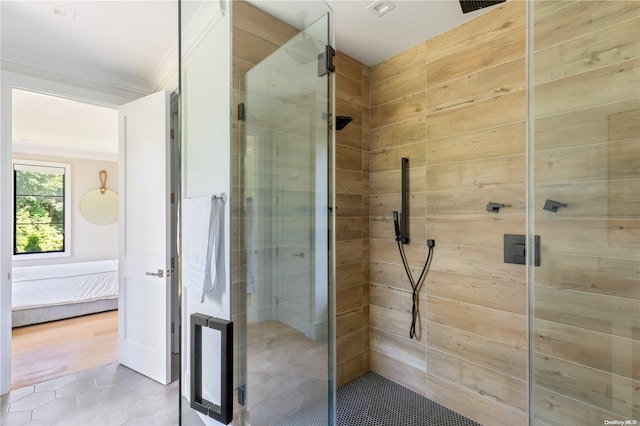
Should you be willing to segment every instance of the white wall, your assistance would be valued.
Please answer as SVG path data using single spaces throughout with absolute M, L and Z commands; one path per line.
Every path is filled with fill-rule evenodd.
M 174 90 L 177 86 L 177 51 L 173 54 L 169 53 L 159 66 L 152 81 L 133 84 L 130 80 L 110 73 L 100 72 L 87 73 L 72 64 L 65 64 L 54 58 L 40 57 L 35 63 L 15 61 L 15 57 L 8 57 L 6 49 L 2 49 L 0 57 L 2 69 L 0 71 L 0 167 L 0 394 L 8 393 L 10 385 L 11 322 L 11 302 L 12 232 L 12 186 L 11 162 L 12 158 L 11 139 L 11 89 L 17 88 L 45 93 L 83 101 L 89 101 L 108 106 L 118 106 L 153 92 L 152 87 Z M 117 173 L 109 176 L 108 186 L 115 188 Z M 27 59 L 33 55 L 25 55 Z
M 100 187 L 99 170 L 107 170 L 107 188 L 116 192 L 118 188 L 118 163 L 113 161 L 101 161 L 84 159 L 20 153 L 13 153 L 13 159 L 61 162 L 71 164 L 71 200 L 67 200 L 71 209 L 71 256 L 33 259 L 22 259 L 18 256 L 13 256 L 13 266 L 27 266 L 48 264 L 71 263 L 118 258 L 118 224 L 100 225 L 93 224 L 85 219 L 79 211 L 80 199 L 86 192 Z
M 183 21 L 183 46 L 182 117 L 183 121 L 182 138 L 183 166 L 182 198 L 190 198 L 225 193 L 229 196 L 231 192 L 231 57 L 231 14 L 227 11 L 220 10 L 219 6 L 230 8 L 229 2 L 189 1 L 183 3 L 183 17 L 189 17 L 187 21 Z M 183 393 L 189 400 L 190 366 L 190 314 L 201 313 L 231 321 L 230 220 L 230 203 L 228 199 L 225 209 L 225 233 L 226 279 L 224 283 L 219 283 L 214 292 L 207 294 L 204 303 L 200 303 L 200 294 L 194 294 L 184 287 L 185 276 L 183 274 L 183 341 L 182 354 L 183 376 Z M 220 404 L 220 343 L 216 333 L 207 333 L 203 331 L 203 365 L 203 396 L 211 402 Z M 208 426 L 220 424 L 208 417 L 199 415 Z M 184 240 L 186 230 L 182 225 L 182 235 Z M 208 232 L 204 229 L 198 232 Z

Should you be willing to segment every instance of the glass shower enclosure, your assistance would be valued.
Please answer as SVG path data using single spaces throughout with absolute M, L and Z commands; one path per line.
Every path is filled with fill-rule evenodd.
M 530 311 L 530 425 L 567 425 L 640 424 L 640 3 L 636 1 L 537 1 L 529 3 L 530 50 L 529 219 L 530 242 L 535 234 L 540 236 L 540 266 L 529 265 Z
M 238 417 L 240 424 L 262 425 L 295 424 L 304 417 L 303 424 L 327 425 L 332 421 L 334 375 L 332 362 L 333 310 L 331 230 L 332 203 L 332 87 L 330 34 L 330 14 L 327 9 L 323 15 L 246 73 L 239 82 L 239 229 L 238 242 L 239 284 L 236 288 L 238 331 Z

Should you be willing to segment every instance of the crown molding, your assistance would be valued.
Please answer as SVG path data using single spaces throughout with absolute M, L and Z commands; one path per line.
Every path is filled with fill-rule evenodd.
M 176 90 L 178 87 L 178 41 L 176 40 L 169 49 L 152 74 L 149 78 L 149 82 L 152 87 L 154 92 L 163 89 L 170 91 Z
M 197 10 L 183 29 L 183 43 L 182 60 L 186 62 L 200 42 L 215 28 L 217 24 L 226 14 L 226 0 L 220 0 L 219 3 L 212 1 L 202 2 Z
M 67 158 L 106 161 L 119 162 L 118 153 L 103 152 L 97 151 L 89 151 L 80 149 L 63 147 L 20 141 L 13 141 L 12 146 L 13 154 L 28 154 Z
M 73 63 L 8 45 L 1 44 L 1 53 L 2 69 L 15 72 L 54 80 L 76 85 L 110 92 L 135 94 L 139 96 L 152 93 L 154 88 L 153 83 L 147 80 L 128 75 L 108 72 L 83 65 Z

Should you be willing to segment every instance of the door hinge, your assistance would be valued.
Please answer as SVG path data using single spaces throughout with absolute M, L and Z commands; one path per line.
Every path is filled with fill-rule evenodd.
M 171 322 L 171 333 L 174 334 L 175 332 L 175 323 L 173 322 Z
M 333 61 L 336 52 L 334 48 L 329 45 L 325 45 L 325 51 L 318 55 L 318 78 L 336 70 Z
M 245 404 L 246 398 L 246 385 L 242 385 L 238 387 L 238 403 L 242 406 L 246 405 Z
M 173 193 L 170 193 L 170 202 L 171 204 L 175 204 L 175 193 L 171 192 Z
M 176 129 L 172 128 L 170 130 L 170 136 L 171 140 L 175 140 L 175 130 Z
M 241 121 L 245 121 L 246 117 L 245 104 L 243 103 L 239 103 L 238 106 L 238 120 Z
M 172 271 L 173 270 L 175 270 L 175 257 L 171 257 L 170 262 Z

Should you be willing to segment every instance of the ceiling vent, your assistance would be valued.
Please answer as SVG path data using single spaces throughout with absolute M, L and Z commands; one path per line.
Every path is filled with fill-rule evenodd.
M 463 13 L 467 13 L 498 4 L 503 3 L 507 0 L 460 0 L 460 2 Z
M 376 16 L 381 17 L 395 8 L 396 6 L 390 2 L 385 0 L 379 0 L 370 4 L 367 8 Z
M 46 5 L 49 7 L 50 13 L 51 13 L 55 16 L 62 19 L 66 19 L 70 21 L 75 21 L 75 14 L 72 10 L 66 9 L 54 4 L 50 3 Z

